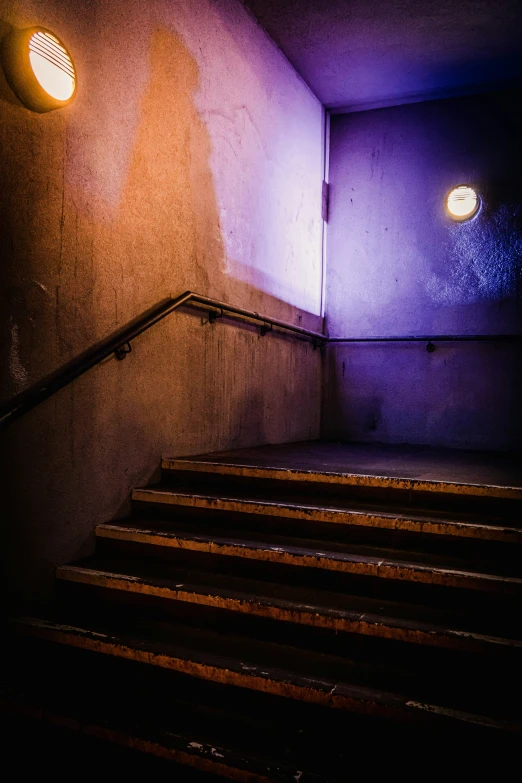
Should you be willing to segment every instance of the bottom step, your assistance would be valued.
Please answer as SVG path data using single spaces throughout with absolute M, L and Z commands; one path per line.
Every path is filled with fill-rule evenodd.
M 37 719 L 49 726 L 76 732 L 93 739 L 109 742 L 119 746 L 148 754 L 225 779 L 250 783 L 320 783 L 321 779 L 315 774 L 274 762 L 248 756 L 233 749 L 213 745 L 203 741 L 197 734 L 180 734 L 145 723 L 137 724 L 132 731 L 113 722 L 104 720 L 94 721 L 75 713 L 52 708 L 42 703 L 28 703 L 26 699 L 5 689 L 0 689 L 0 710 L 12 715 Z
M 522 733 L 515 696 L 511 705 L 507 704 L 504 688 L 498 694 L 496 687 L 484 689 L 475 672 L 464 681 L 463 673 L 459 673 L 459 682 L 447 682 L 449 671 L 437 678 L 434 671 L 419 679 L 403 668 L 363 662 L 309 651 L 305 654 L 296 648 L 258 640 L 219 634 L 174 624 L 134 618 L 130 626 L 124 622 L 119 629 L 113 617 L 110 628 L 98 620 L 81 626 L 68 624 L 65 618 L 52 620 L 25 618 L 15 622 L 14 629 L 21 636 L 102 654 L 213 682 L 318 706 L 401 722 L 440 726 L 475 727 Z
M 0 694 L 0 717 L 6 725 L 3 731 L 2 760 L 4 769 L 16 769 L 18 780 L 50 778 L 56 777 L 56 769 L 76 770 L 81 759 L 81 777 L 85 780 L 99 780 L 103 769 L 103 779 L 111 779 L 117 775 L 118 779 L 159 781 L 168 780 L 177 783 L 221 783 L 225 778 L 221 775 L 210 773 L 193 765 L 188 766 L 163 755 L 157 756 L 149 751 L 144 752 L 133 743 L 133 738 L 129 735 L 124 743 L 118 743 L 110 736 L 98 738 L 88 725 L 80 729 L 78 722 L 72 721 L 65 715 L 58 716 L 58 725 L 42 710 L 42 716 L 35 720 L 34 710 L 28 715 L 17 710 L 14 702 L 6 715 L 2 709 L 2 697 Z
M 10 684 L 0 691 L 0 708 L 10 727 L 18 715 L 41 726 L 44 734 L 46 725 L 104 744 L 134 749 L 151 758 L 153 780 L 156 758 L 174 762 L 172 768 L 175 781 L 215 778 L 256 783 L 346 783 L 348 772 L 368 763 L 373 772 L 380 759 L 386 764 L 399 753 L 423 752 L 432 764 L 450 758 L 454 768 L 455 754 L 466 759 L 466 766 L 486 753 L 505 760 L 508 754 L 519 753 L 519 736 L 496 731 L 454 731 L 454 724 L 442 732 L 432 725 L 393 723 L 339 710 L 332 710 L 242 688 L 232 688 L 136 662 L 53 643 L 14 638 L 4 671 Z M 190 771 L 185 778 L 177 773 L 179 763 Z M 105 762 L 100 770 L 108 771 Z

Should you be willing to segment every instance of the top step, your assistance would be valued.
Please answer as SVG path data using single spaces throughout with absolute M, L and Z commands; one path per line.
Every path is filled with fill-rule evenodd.
M 368 444 L 335 444 L 319 442 L 305 442 L 180 458 L 164 458 L 162 464 L 163 470 L 172 473 L 194 473 L 226 477 L 325 485 L 330 487 L 404 491 L 482 499 L 522 500 L 522 464 L 519 457 L 482 452 L 470 452 L 407 446 L 387 446 Z

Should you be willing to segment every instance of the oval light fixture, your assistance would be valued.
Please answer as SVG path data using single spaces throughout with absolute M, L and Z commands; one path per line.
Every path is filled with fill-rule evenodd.
M 34 27 L 21 30 L 13 30 L 2 43 L 2 64 L 6 78 L 10 86 L 19 99 L 27 108 L 41 113 L 64 107 L 72 101 L 76 93 L 77 85 L 77 76 L 72 58 L 64 44 L 55 34 L 43 27 Z
M 453 219 L 457 221 L 464 221 L 469 219 L 476 214 L 480 206 L 480 199 L 475 189 L 468 185 L 459 185 L 451 190 L 447 196 L 446 201 L 446 205 L 448 212 Z

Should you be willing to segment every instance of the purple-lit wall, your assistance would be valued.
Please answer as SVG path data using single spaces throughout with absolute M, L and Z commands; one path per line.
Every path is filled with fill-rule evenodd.
M 244 0 L 326 107 L 340 111 L 396 105 L 434 98 L 476 92 L 477 86 L 522 77 L 522 49 L 520 45 L 520 32 L 522 25 L 522 5 L 519 0 L 407 0 L 388 2 L 378 0 Z
M 0 72 L 0 193 L 1 281 L 0 336 L 1 399 L 9 398 L 166 297 L 189 289 L 316 330 L 321 328 L 322 236 L 321 210 L 323 107 L 239 0 L 69 0 L 0 0 L 0 36 L 10 28 L 41 24 L 56 32 L 69 46 L 78 70 L 78 96 L 68 108 L 42 116 L 18 105 Z M 209 325 L 205 313 L 177 312 L 134 341 L 132 354 L 123 362 L 108 360 L 11 427 L 2 440 L 2 516 L 11 540 L 7 552 L 11 593 L 35 597 L 52 583 L 53 566 L 90 550 L 94 525 L 126 510 L 131 489 L 150 480 L 163 454 L 183 454 L 318 437 L 321 385 L 320 355 L 307 343 L 273 335 L 261 337 L 257 328 L 219 322 Z
M 330 165 L 331 196 L 327 264 L 327 322 L 329 335 L 340 337 L 520 333 L 522 308 L 522 132 L 521 95 L 490 94 L 332 117 Z M 327 438 L 396 443 L 403 442 L 461 447 L 506 449 L 522 447 L 520 349 L 508 344 L 438 343 L 435 353 L 427 353 L 423 344 L 330 345 L 325 361 L 325 390 L 323 406 L 323 433 Z M 483 211 L 472 221 L 458 225 L 445 215 L 444 198 L 451 186 L 474 182 L 483 197 Z

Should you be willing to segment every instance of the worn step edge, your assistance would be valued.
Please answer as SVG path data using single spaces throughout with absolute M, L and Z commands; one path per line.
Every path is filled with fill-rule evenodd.
M 475 523 L 410 515 L 387 513 L 373 513 L 357 510 L 321 506 L 313 504 L 299 504 L 276 501 L 267 501 L 171 491 L 151 488 L 141 488 L 133 490 L 132 499 L 139 502 L 164 505 L 277 517 L 322 523 L 339 524 L 380 528 L 392 530 L 497 541 L 509 543 L 522 543 L 522 529 L 482 523 Z
M 164 547 L 271 562 L 280 564 L 309 567 L 382 578 L 431 584 L 441 586 L 520 594 L 522 590 L 522 579 L 424 565 L 398 560 L 336 552 L 320 551 L 289 545 L 277 546 L 235 538 L 176 532 L 172 530 L 158 530 L 106 523 L 96 526 L 97 537 Z
M 220 746 L 215 746 L 201 740 L 196 736 L 192 738 L 169 732 L 153 740 L 147 737 L 148 732 L 125 731 L 111 727 L 105 723 L 95 723 L 83 720 L 62 710 L 58 711 L 38 702 L 33 703 L 23 699 L 18 699 L 7 692 L 0 693 L 0 710 L 42 722 L 51 726 L 77 732 L 92 738 L 110 742 L 117 745 L 145 753 L 231 780 L 248 783 L 293 783 L 297 780 L 303 783 L 321 783 L 317 775 L 299 770 L 280 767 L 268 766 L 256 758 L 243 755 Z
M 323 471 L 286 469 L 270 466 L 258 466 L 176 458 L 162 458 L 162 470 L 174 472 L 196 472 L 275 480 L 299 482 L 310 482 L 348 486 L 383 488 L 423 492 L 464 495 L 472 496 L 522 500 L 522 487 L 454 482 L 416 479 L 377 475 Z
M 522 641 L 449 628 L 420 621 L 328 607 L 299 604 L 294 601 L 237 592 L 232 590 L 220 591 L 216 588 L 197 584 L 176 584 L 169 586 L 141 576 L 78 566 L 60 566 L 56 572 L 57 578 L 66 582 L 78 583 L 99 588 L 149 596 L 180 602 L 189 603 L 319 628 L 389 639 L 424 645 L 471 651 L 478 651 L 505 648 L 522 650 Z
M 409 699 L 404 696 L 366 687 L 300 675 L 284 670 L 245 663 L 240 660 L 220 657 L 201 651 L 185 650 L 186 657 L 181 657 L 164 649 L 156 649 L 153 643 L 138 639 L 114 636 L 96 631 L 26 616 L 13 621 L 13 629 L 19 634 L 156 666 L 202 679 L 270 694 L 327 707 L 408 722 L 435 719 L 438 723 L 448 721 L 522 733 L 522 723 L 495 718 Z

